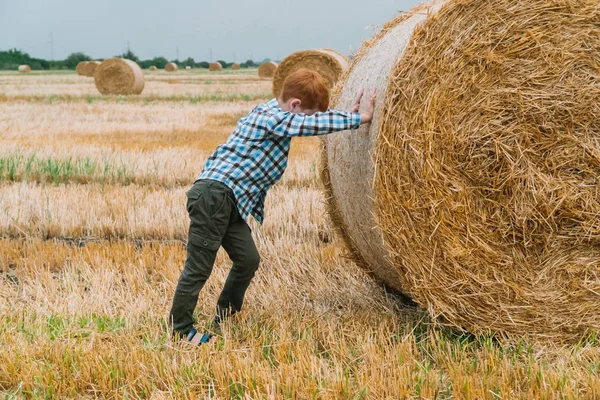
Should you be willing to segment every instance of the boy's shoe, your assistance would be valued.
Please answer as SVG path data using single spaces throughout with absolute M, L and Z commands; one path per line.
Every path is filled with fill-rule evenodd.
M 201 334 L 194 328 L 186 335 L 181 335 L 178 337 L 186 342 L 195 346 L 199 346 L 203 344 L 208 342 L 213 336 L 212 334 L 208 333 Z

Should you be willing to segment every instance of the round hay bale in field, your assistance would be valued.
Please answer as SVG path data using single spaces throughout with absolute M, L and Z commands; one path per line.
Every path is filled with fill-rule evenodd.
M 379 89 L 374 121 L 357 132 L 344 132 L 322 138 L 322 178 L 326 187 L 329 213 L 359 264 L 391 287 L 405 293 L 438 320 L 478 334 L 490 332 L 508 337 L 528 336 L 537 340 L 576 341 L 600 328 L 600 172 L 599 71 L 596 50 L 600 47 L 597 25 L 600 15 L 597 0 L 515 2 L 511 0 L 451 0 L 425 5 L 386 24 L 380 33 L 364 44 L 333 94 L 335 108 L 348 109 L 360 88 Z
M 97 89 L 104 95 L 135 95 L 139 94 L 143 91 L 145 82 L 143 73 L 137 63 L 127 59 L 115 58 L 104 60 L 96 70 L 94 77 Z
M 18 68 L 18 72 L 24 73 L 28 73 L 32 70 L 31 69 L 28 65 L 20 65 Z
M 174 72 L 178 71 L 178 65 L 174 63 L 170 62 L 166 64 L 164 69 L 168 72 Z
M 232 63 L 231 69 L 234 70 L 240 70 L 241 68 L 239 64 L 235 63 L 233 65 Z
M 97 61 L 90 61 L 85 64 L 85 65 L 82 70 L 82 75 L 85 76 L 90 77 L 94 77 L 95 72 L 97 68 L 101 63 L 102 62 Z
M 285 80 L 290 74 L 301 68 L 307 68 L 315 71 L 321 74 L 327 81 L 332 89 L 341 75 L 348 67 L 348 63 L 347 58 L 334 51 L 326 49 L 312 50 L 300 51 L 290 55 L 283 60 L 276 70 L 273 80 L 273 93 L 275 97 L 279 96 Z
M 186 70 L 190 70 L 193 68 L 190 66 L 186 66 L 185 68 Z
M 209 70 L 212 71 L 222 71 L 223 67 L 222 66 L 219 62 L 214 62 L 209 64 Z
M 76 73 L 81 76 L 84 76 L 84 72 L 83 74 L 84 69 L 88 62 L 86 61 L 81 61 L 83 62 L 79 62 L 76 67 Z
M 267 62 L 261 63 L 258 69 L 258 73 L 259 77 L 264 78 L 272 78 L 275 74 L 276 69 L 277 71 L 278 65 L 278 64 L 274 62 L 271 61 Z
M 157 71 L 157 67 L 155 66 L 151 66 L 147 69 L 150 71 Z

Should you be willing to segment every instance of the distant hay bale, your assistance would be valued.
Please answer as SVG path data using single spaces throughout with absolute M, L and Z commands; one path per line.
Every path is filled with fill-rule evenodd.
M 222 71 L 223 67 L 219 62 L 214 62 L 209 64 L 209 70 L 212 71 Z
M 241 68 L 239 64 L 235 63 L 233 65 L 232 63 L 231 69 L 234 70 L 240 70 Z
M 168 72 L 174 72 L 178 71 L 178 65 L 174 63 L 170 62 L 168 63 L 167 63 L 164 69 Z
M 84 69 L 88 62 L 86 61 L 81 61 L 83 62 L 79 62 L 76 67 L 76 73 L 81 76 L 84 76 L 84 72 L 83 74 Z
M 190 66 L 186 66 L 185 68 L 186 70 L 190 70 L 193 68 Z
M 102 62 L 97 61 L 90 61 L 85 64 L 85 65 L 82 70 L 82 75 L 85 76 L 90 77 L 94 77 L 95 72 L 97 68 L 101 63 Z
M 259 77 L 264 78 L 272 78 L 275 74 L 276 69 L 277 71 L 278 65 L 278 64 L 274 62 L 270 61 L 260 64 L 260 65 L 258 69 L 258 73 Z
M 406 294 L 439 321 L 478 334 L 494 333 L 502 337 L 575 342 L 600 329 L 600 195 L 597 190 L 600 177 L 600 123 L 598 54 L 589 50 L 600 48 L 597 22 L 600 15 L 597 0 L 550 2 L 546 0 L 530 0 L 526 2 L 466 0 L 449 0 L 423 6 L 386 24 L 378 35 L 364 44 L 334 90 L 332 108 L 349 109 L 359 89 L 378 89 L 374 120 L 357 131 L 324 136 L 322 143 L 322 178 L 327 191 L 328 212 L 358 263 L 390 287 Z
M 18 68 L 18 72 L 24 73 L 28 73 L 32 70 L 31 69 L 28 65 L 20 65 Z
M 315 71 L 321 74 L 327 81 L 332 89 L 340 76 L 348 67 L 348 60 L 342 55 L 334 51 L 325 49 L 300 51 L 292 54 L 285 58 L 278 67 L 273 78 L 273 96 L 278 97 L 282 88 L 286 77 L 300 68 L 307 68 Z
M 151 66 L 147 69 L 150 71 L 157 71 L 157 67 L 155 66 Z
M 103 61 L 97 69 L 94 76 L 97 89 L 104 95 L 135 95 L 139 94 L 143 91 L 145 82 L 143 73 L 138 64 L 128 59 L 114 58 Z

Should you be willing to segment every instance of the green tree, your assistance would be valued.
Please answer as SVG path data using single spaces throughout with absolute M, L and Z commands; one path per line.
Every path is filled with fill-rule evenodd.
M 89 56 L 81 52 L 76 52 L 71 54 L 70 54 L 65 61 L 65 65 L 70 69 L 75 69 L 75 68 L 79 62 L 86 61 L 90 61 L 91 59 Z
M 128 59 L 137 63 L 141 62 L 140 61 L 140 60 L 129 48 L 127 51 L 120 55 L 115 56 L 117 57 L 127 59 Z

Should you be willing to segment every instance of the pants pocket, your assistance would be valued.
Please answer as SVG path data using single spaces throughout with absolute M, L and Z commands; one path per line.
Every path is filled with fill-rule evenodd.
M 191 228 L 189 234 L 188 240 L 188 244 L 190 244 L 197 247 L 206 249 L 212 251 L 217 251 L 221 244 L 221 240 L 216 240 L 207 236 L 203 232 L 199 232 L 196 230 Z

